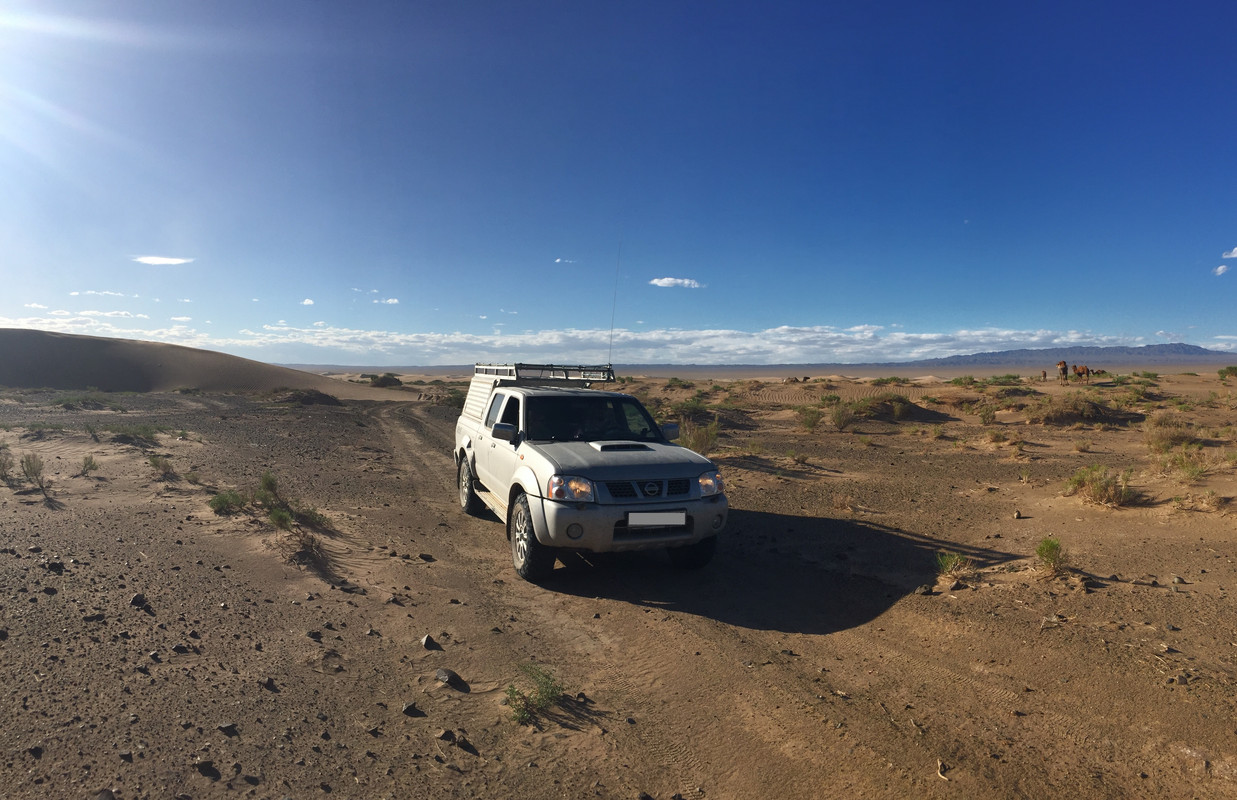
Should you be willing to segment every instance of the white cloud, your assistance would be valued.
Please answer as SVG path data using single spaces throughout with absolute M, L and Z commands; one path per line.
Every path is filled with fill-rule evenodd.
M 192 317 L 182 316 L 178 316 L 174 317 L 170 317 L 171 321 L 176 322 L 188 322 L 192 320 Z
M 554 263 L 559 263 L 572 264 L 577 262 L 572 259 L 556 258 Z
M 193 301 L 190 299 L 186 298 L 182 298 L 177 300 L 177 302 L 186 303 L 190 303 Z
M 301 305 L 309 306 L 314 305 L 314 301 L 311 299 L 306 298 L 306 299 L 301 302 Z
M 252 298 L 252 302 L 256 303 L 261 301 L 257 298 Z
M 1220 276 L 1226 273 L 1229 269 L 1229 265 L 1219 265 L 1212 270 L 1213 274 L 1217 276 Z
M 703 287 L 704 286 L 694 279 L 665 277 L 650 280 L 649 284 L 664 288 L 669 288 L 673 287 L 694 289 Z
M 148 265 L 179 265 L 194 262 L 193 258 L 182 258 L 155 256 L 139 256 L 131 260 Z
M 396 298 L 389 298 L 385 299 L 376 299 L 371 302 L 378 304 L 386 304 L 391 305 L 398 304 L 399 300 Z
M 313 326 L 321 328 L 327 326 L 327 323 L 324 321 L 318 321 L 313 323 Z
M 1237 258 L 1237 246 L 1231 250 L 1222 253 L 1222 258 Z
M 126 311 L 100 311 L 89 310 L 76 312 L 79 316 L 88 317 L 120 318 L 129 319 L 149 319 L 148 315 L 142 314 L 136 314 Z
M 47 306 L 36 303 L 27 303 L 23 307 L 39 310 L 47 309 Z

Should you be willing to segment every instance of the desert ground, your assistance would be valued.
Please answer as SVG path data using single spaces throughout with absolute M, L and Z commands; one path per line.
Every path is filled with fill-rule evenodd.
M 450 453 L 460 376 L 403 375 L 404 386 L 373 390 L 359 378 L 308 376 L 300 392 L 257 369 L 228 385 L 228 356 L 198 363 L 202 379 L 144 371 L 145 391 L 51 388 L 31 377 L 0 390 L 0 451 L 11 459 L 0 492 L 0 787 L 11 798 L 395 797 L 400 798 L 1237 797 L 1237 540 L 1230 501 L 1237 495 L 1237 379 L 1189 369 L 1098 375 L 1087 384 L 1028 376 L 808 376 L 806 383 L 714 374 L 624 376 L 619 388 L 642 397 L 660 418 L 695 421 L 687 433 L 722 466 L 733 512 L 714 562 L 698 572 L 675 571 L 661 552 L 568 560 L 541 586 L 514 576 L 501 522 L 460 511 Z M 515 713 L 522 697 L 540 700 L 522 722 Z M 33 480 L 22 472 L 32 456 L 43 464 Z

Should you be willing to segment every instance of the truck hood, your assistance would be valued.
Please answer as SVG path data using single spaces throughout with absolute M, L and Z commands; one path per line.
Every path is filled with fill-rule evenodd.
M 595 480 L 659 478 L 694 478 L 708 470 L 716 468 L 710 460 L 686 448 L 672 444 L 629 441 L 607 441 L 585 442 L 573 441 L 530 444 L 523 445 L 540 453 L 553 466 L 555 473 L 577 475 Z

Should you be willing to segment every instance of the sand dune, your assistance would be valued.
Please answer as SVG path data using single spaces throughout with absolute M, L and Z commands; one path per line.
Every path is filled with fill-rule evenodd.
M 19 388 L 50 388 L 72 390 L 95 388 L 105 391 L 157 392 L 188 388 L 209 392 L 270 391 L 281 387 L 313 389 L 347 399 L 389 397 L 389 393 L 305 372 L 220 353 L 170 344 L 19 329 L 0 329 L 0 386 Z

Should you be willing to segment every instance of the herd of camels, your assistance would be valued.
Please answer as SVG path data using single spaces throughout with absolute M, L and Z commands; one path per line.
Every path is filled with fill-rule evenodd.
M 1085 365 L 1070 365 L 1063 360 L 1057 363 L 1058 380 L 1064 382 L 1068 381 L 1071 368 L 1075 377 L 1088 384 L 1092 376 L 1108 374 L 1102 369 L 1092 369 Z M 782 384 L 806 383 L 811 380 L 810 376 L 800 377 L 788 377 L 783 379 Z M 1049 373 L 1045 370 L 1041 370 L 1041 381 L 1047 381 Z

